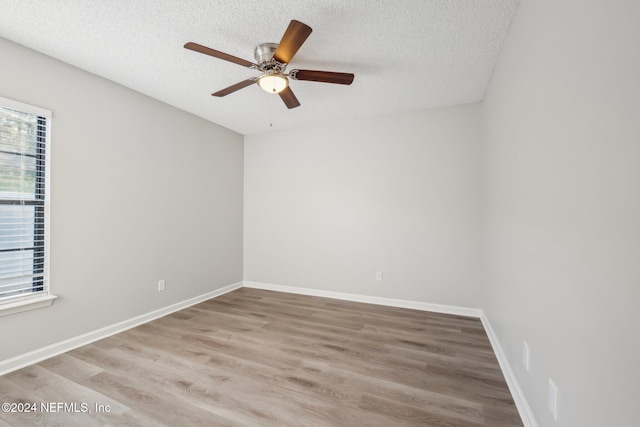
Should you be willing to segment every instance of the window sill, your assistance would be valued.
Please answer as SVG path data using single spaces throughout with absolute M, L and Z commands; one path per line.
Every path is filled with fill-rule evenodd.
M 57 297 L 58 296 L 52 295 L 47 295 L 34 298 L 27 299 L 11 303 L 0 305 L 0 317 L 17 313 L 34 309 L 50 306 Z

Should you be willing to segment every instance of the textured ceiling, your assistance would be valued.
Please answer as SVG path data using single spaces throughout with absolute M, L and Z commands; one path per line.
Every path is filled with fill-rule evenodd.
M 0 36 L 111 80 L 246 135 L 282 129 L 481 101 L 519 0 L 234 0 L 0 0 Z M 265 93 L 255 84 L 223 98 L 211 97 L 211 93 L 258 74 L 253 70 L 184 49 L 185 42 L 193 41 L 253 62 L 253 49 L 258 43 L 279 41 L 292 18 L 308 24 L 314 30 L 288 67 L 355 73 L 354 84 L 347 86 L 292 80 L 291 86 L 302 106 L 288 111 L 278 96 Z

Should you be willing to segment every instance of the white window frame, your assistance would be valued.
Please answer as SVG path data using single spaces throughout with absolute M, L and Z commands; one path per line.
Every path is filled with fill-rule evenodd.
M 4 316 L 38 308 L 50 306 L 57 297 L 51 293 L 50 272 L 50 209 L 51 189 L 50 185 L 51 143 L 52 112 L 49 110 L 6 98 L 0 97 L 0 106 L 14 110 L 46 118 L 45 147 L 46 151 L 45 156 L 45 188 L 44 211 L 45 220 L 44 229 L 44 281 L 46 282 L 45 291 L 38 292 L 36 295 L 21 295 L 0 302 L 0 316 Z

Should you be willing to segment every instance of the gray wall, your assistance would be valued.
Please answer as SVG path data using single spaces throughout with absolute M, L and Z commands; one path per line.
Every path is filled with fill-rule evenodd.
M 541 426 L 637 426 L 640 389 L 640 323 L 636 307 L 640 299 L 640 82 L 640 3 L 632 1 L 590 1 L 523 0 L 482 105 L 485 144 L 484 255 L 484 307 Z M 557 423 L 552 420 L 546 405 L 548 377 L 553 379 L 560 391 L 560 417 Z M 524 371 L 521 364 L 522 340 L 527 340 L 531 350 L 531 371 Z
M 480 306 L 479 271 L 479 104 L 369 119 L 346 123 L 245 137 L 245 203 L 244 278 L 250 281 L 442 304 L 476 307 Z M 384 272 L 384 282 L 375 282 L 375 271 Z
M 51 265 L 51 287 L 59 299 L 50 307 L 0 318 L 0 360 L 113 324 L 208 292 L 242 280 L 242 231 L 243 139 L 241 135 L 176 109 L 118 85 L 0 38 L 0 96 L 53 110 L 52 142 Z M 157 293 L 158 279 L 167 279 L 167 292 Z

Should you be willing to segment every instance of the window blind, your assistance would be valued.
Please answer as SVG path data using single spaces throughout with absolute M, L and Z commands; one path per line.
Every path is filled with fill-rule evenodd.
M 38 108 L 15 103 L 20 107 L 5 106 L 8 100 L 0 99 L 0 304 L 37 296 L 49 293 L 48 262 L 48 180 L 47 154 L 50 114 L 43 114 Z

